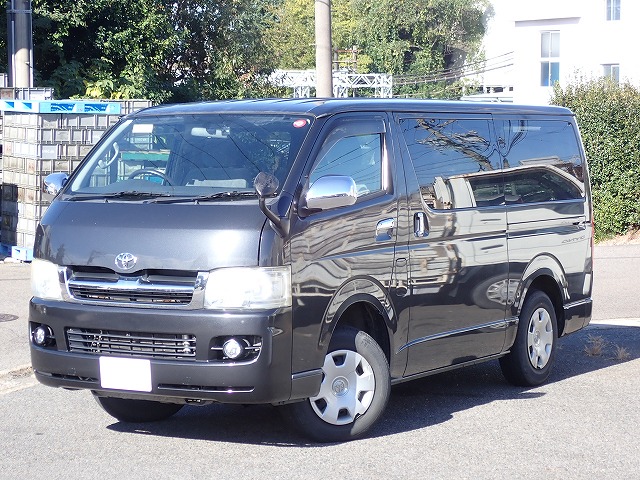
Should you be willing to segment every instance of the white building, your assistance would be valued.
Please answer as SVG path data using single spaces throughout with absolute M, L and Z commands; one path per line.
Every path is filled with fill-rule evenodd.
M 629 80 L 633 84 L 640 85 L 640 61 L 637 50 L 640 39 L 640 0 L 539 0 L 535 2 L 519 0 L 493 0 L 487 19 L 487 34 L 484 41 L 487 67 L 480 79 L 481 83 L 487 86 L 487 91 L 505 91 L 504 97 L 518 103 L 537 104 L 548 104 L 554 82 L 566 84 L 580 77 L 588 78 L 610 76 L 619 81 Z

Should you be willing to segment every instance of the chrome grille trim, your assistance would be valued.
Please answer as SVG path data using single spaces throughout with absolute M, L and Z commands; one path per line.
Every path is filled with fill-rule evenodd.
M 63 268 L 60 277 L 63 289 L 63 300 L 76 303 L 145 308 L 155 308 L 196 309 L 203 308 L 204 302 L 204 290 L 208 277 L 208 272 L 199 272 L 191 276 L 148 274 L 140 271 L 138 275 L 130 276 L 121 276 L 114 272 L 96 272 L 74 271 L 71 267 Z
M 190 303 L 194 290 L 193 286 L 169 285 L 160 284 L 160 285 L 149 284 L 137 278 L 133 280 L 125 279 L 119 279 L 115 282 L 106 283 L 95 281 L 69 280 L 68 285 L 69 291 L 75 298 L 83 300 L 97 300 L 154 303 L 186 304 Z
M 68 352 L 102 355 L 112 355 L 187 360 L 195 360 L 196 354 L 196 336 L 189 334 L 171 334 L 128 332 L 94 329 L 66 328 Z

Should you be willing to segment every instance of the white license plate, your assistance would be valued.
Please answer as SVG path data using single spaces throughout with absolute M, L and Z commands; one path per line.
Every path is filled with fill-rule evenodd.
M 101 388 L 146 392 L 151 392 L 152 388 L 150 361 L 143 359 L 135 359 L 112 357 L 99 357 L 100 371 Z

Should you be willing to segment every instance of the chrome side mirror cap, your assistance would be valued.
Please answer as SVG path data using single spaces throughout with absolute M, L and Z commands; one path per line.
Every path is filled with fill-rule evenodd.
M 358 196 L 357 189 L 354 179 L 348 176 L 338 175 L 327 175 L 316 180 L 311 186 L 304 196 L 304 205 L 309 210 L 325 210 L 343 207 L 353 205 L 356 201 Z
M 66 184 L 68 180 L 69 176 L 66 172 L 55 172 L 46 176 L 43 181 L 43 192 L 52 196 L 56 196 L 59 192 Z

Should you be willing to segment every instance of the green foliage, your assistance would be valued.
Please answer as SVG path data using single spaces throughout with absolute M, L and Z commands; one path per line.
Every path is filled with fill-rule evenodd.
M 581 132 L 586 153 L 589 162 L 596 228 L 596 240 L 627 233 L 630 229 L 640 229 L 640 115 L 640 91 L 629 83 L 619 84 L 607 79 L 578 79 L 563 89 L 556 84 L 551 103 L 568 107 L 575 112 Z
M 332 42 L 334 49 L 344 52 L 339 60 L 348 61 L 349 50 L 356 45 L 358 49 L 357 71 L 396 74 L 426 74 L 440 70 L 467 56 L 477 54 L 484 32 L 483 16 L 488 4 L 485 0 L 380 0 L 373 2 L 366 0 L 332 0 Z M 274 54 L 276 65 L 284 69 L 311 69 L 315 67 L 314 31 L 314 0 L 281 0 L 272 2 L 270 9 L 270 28 L 266 33 L 266 38 Z M 416 95 L 417 89 L 407 89 Z M 436 85 L 435 90 L 443 90 Z
M 263 74 L 272 71 L 272 59 L 264 43 L 263 32 L 266 27 L 266 0 L 32 0 L 35 73 L 35 85 L 54 87 L 57 97 L 130 98 L 146 98 L 158 102 L 181 101 L 263 95 L 272 91 L 263 81 Z M 6 64 L 6 22 L 0 22 L 1 47 L 0 62 Z M 6 14 L 6 5 L 0 5 L 0 15 Z
M 315 49 L 314 45 L 315 31 L 315 13 L 313 0 L 284 0 L 275 2 L 268 8 L 270 13 L 269 22 L 269 28 L 266 32 L 266 41 L 274 56 L 277 67 L 284 69 L 315 69 Z M 335 18 L 331 19 L 335 23 Z
M 488 3 L 483 0 L 382 0 L 375 2 L 364 0 L 351 0 L 358 21 L 356 33 L 359 43 L 373 60 L 374 71 L 396 74 L 407 73 L 424 74 L 439 70 L 451 65 L 457 52 L 473 55 L 477 50 L 484 34 L 483 16 Z
M 315 2 L 309 0 L 32 0 L 35 73 L 35 85 L 54 87 L 57 97 L 125 98 L 147 98 L 159 103 L 206 99 L 269 96 L 283 94 L 266 83 L 265 78 L 275 67 L 295 69 L 315 68 Z M 486 0 L 332 0 L 332 41 L 341 65 L 351 67 L 362 73 L 373 72 L 398 74 L 425 75 L 451 65 L 477 52 L 484 30 L 482 17 L 487 7 Z M 450 91 L 450 85 L 431 85 L 423 87 L 406 86 L 401 93 L 409 95 L 451 97 L 438 92 Z M 0 64 L 6 64 L 6 22 L 0 22 Z M 357 64 L 352 62 L 352 50 L 357 47 Z M 0 4 L 0 15 L 6 14 L 6 4 Z

